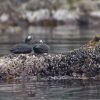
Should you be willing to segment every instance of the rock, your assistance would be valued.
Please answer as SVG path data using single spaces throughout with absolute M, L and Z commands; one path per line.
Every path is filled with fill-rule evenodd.
M 3 13 L 2 15 L 1 13 L 0 20 L 2 22 L 7 22 L 9 18 L 9 15 L 5 13 Z
M 90 16 L 95 17 L 96 17 L 100 18 L 100 11 L 94 11 L 90 13 Z
M 68 51 L 65 55 L 61 54 L 45 54 L 47 55 L 41 54 L 42 55 L 25 54 L 11 55 L 5 56 L 0 58 L 0 76 L 2 80 L 5 77 L 6 80 L 9 75 L 12 76 L 13 76 L 18 79 L 18 77 L 22 77 L 23 73 L 24 73 L 25 78 L 27 75 L 28 79 L 33 76 L 34 77 L 36 77 L 40 79 L 43 78 L 58 77 L 62 77 L 62 76 L 66 77 L 68 76 L 80 79 L 84 79 L 93 78 L 100 75 L 100 62 L 97 60 L 100 59 L 100 39 L 99 37 L 95 37 L 94 39 L 87 44 L 77 49 L 70 51 Z
M 33 11 L 26 11 L 26 17 L 30 23 L 33 22 L 42 20 L 46 19 L 50 19 L 50 13 L 48 9 L 39 9 L 41 10 Z
M 64 9 L 59 9 L 54 13 L 53 18 L 55 18 L 57 20 L 67 22 L 65 21 L 72 20 L 76 20 L 74 19 L 78 18 L 78 15 L 74 13 L 76 12 L 69 12 L 68 10 Z

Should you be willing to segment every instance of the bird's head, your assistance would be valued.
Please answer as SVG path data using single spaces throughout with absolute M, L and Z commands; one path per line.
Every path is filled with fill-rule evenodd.
M 29 35 L 25 38 L 25 43 L 31 44 L 29 43 L 31 43 L 32 37 L 33 36 Z
M 29 35 L 28 34 L 27 39 L 32 39 L 32 37 L 33 36 Z
M 41 43 L 44 43 L 43 40 L 38 41 Z

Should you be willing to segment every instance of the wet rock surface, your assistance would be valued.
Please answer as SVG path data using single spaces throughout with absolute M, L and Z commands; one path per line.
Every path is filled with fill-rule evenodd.
M 95 38 L 88 43 L 89 44 L 84 45 L 81 47 L 75 50 L 70 51 L 65 54 L 44 54 L 40 55 L 28 54 L 24 54 L 10 55 L 4 56 L 0 58 L 0 78 L 1 80 L 12 79 L 19 79 L 24 76 L 29 79 L 31 77 L 43 78 L 47 78 L 49 79 L 55 77 L 69 77 L 67 76 L 78 78 L 84 79 L 91 78 L 95 78 L 95 77 L 100 75 L 100 38 L 95 37 Z

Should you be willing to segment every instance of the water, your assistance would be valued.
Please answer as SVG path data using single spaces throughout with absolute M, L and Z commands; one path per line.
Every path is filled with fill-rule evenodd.
M 0 54 L 1 56 L 7 54 L 9 54 L 9 49 L 14 45 L 18 43 L 20 43 L 24 42 L 24 39 L 27 34 L 28 33 L 32 35 L 33 36 L 33 40 L 38 40 L 42 39 L 48 43 L 51 49 L 50 50 L 51 53 L 66 53 L 66 51 L 71 50 L 77 48 L 86 43 L 97 34 L 99 33 L 100 29 L 100 28 L 81 29 L 78 29 L 80 28 L 74 25 L 72 26 L 65 25 L 67 26 L 60 26 L 53 28 L 52 26 L 51 28 L 47 27 L 34 27 L 30 26 L 29 28 L 25 29 L 19 33 L 11 33 L 10 31 L 8 35 L 6 32 L 1 32 L 0 35 Z
M 88 80 L 75 80 L 70 79 L 66 80 L 61 80 L 47 81 L 33 82 L 25 84 L 24 92 L 23 90 L 24 89 L 22 89 L 20 84 L 1 84 L 0 87 L 0 100 L 81 100 L 79 99 L 84 100 L 100 100 L 100 85 L 98 81 Z M 30 91 L 32 91 L 33 95 L 29 95 Z
M 42 81 L 38 82 L 38 81 L 29 82 L 24 84 L 20 83 L 15 83 L 11 84 L 7 83 L 0 83 L 0 100 L 81 100 L 100 100 L 100 81 L 92 80 L 82 80 L 68 79 L 66 80 L 62 80 L 46 81 Z M 84 28 L 80 28 L 76 26 L 60 26 L 53 28 L 54 27 L 48 28 L 50 27 L 30 27 L 26 29 L 25 29 L 20 33 L 16 33 L 18 34 L 11 33 L 8 35 L 7 36 L 6 32 L 0 34 L 0 53 L 1 57 L 3 55 L 9 54 L 9 49 L 15 44 L 24 42 L 24 39 L 27 33 L 29 33 L 33 36 L 33 40 L 37 40 L 42 39 L 46 41 L 50 47 L 51 48 L 50 51 L 52 53 L 65 53 L 69 50 L 71 50 L 77 48 L 86 43 L 98 33 L 100 34 L 100 29 L 98 28 L 89 28 L 91 29 Z M 30 92 L 34 93 L 32 94 L 34 95 L 30 95 Z

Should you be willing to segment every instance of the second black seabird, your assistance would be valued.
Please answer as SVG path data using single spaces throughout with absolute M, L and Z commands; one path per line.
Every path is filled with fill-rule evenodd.
M 49 49 L 49 46 L 42 41 L 44 40 L 40 40 L 39 43 L 35 44 L 33 48 L 34 52 L 34 53 L 39 54 L 41 54 L 48 53 Z

